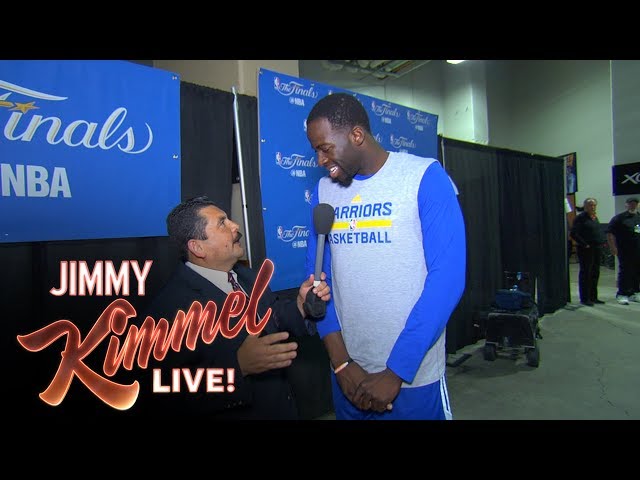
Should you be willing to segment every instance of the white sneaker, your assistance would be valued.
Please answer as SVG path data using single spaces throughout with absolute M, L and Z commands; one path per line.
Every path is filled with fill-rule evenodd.
M 629 298 L 630 301 L 636 302 L 640 303 L 640 293 L 636 293 L 632 295 Z
M 617 303 L 621 304 L 622 305 L 629 305 L 629 297 L 622 295 L 617 295 L 616 297 Z

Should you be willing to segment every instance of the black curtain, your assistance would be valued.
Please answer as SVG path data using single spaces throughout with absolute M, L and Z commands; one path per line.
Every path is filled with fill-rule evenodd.
M 497 150 L 499 175 L 501 180 L 500 193 L 501 238 L 500 243 L 503 259 L 503 269 L 509 271 L 528 271 L 536 279 L 538 307 L 541 314 L 553 312 L 565 305 L 568 296 L 565 227 L 566 218 L 564 208 L 564 163 L 562 159 L 529 154 L 510 150 Z
M 496 152 L 470 143 L 456 141 L 440 137 L 440 160 L 459 191 L 458 197 L 464 217 L 467 247 L 467 263 L 465 291 L 447 326 L 447 352 L 453 353 L 464 346 L 475 342 L 480 332 L 473 326 L 479 322 L 480 307 L 490 305 L 496 290 L 501 287 L 502 269 L 501 249 L 494 247 L 500 243 L 499 180 Z
M 238 95 L 238 119 L 242 152 L 242 156 L 247 214 L 250 238 L 251 266 L 258 269 L 266 257 L 266 253 L 261 195 L 259 146 L 258 113 L 257 98 L 245 95 Z
M 232 173 L 234 158 L 234 134 L 233 93 L 227 92 L 182 81 L 180 91 L 181 99 L 181 123 L 182 177 L 181 182 L 182 200 L 205 194 L 230 215 L 231 211 Z
M 552 312 L 565 305 L 568 296 L 564 204 L 564 167 L 562 159 L 553 158 L 475 144 L 440 137 L 440 160 L 459 190 L 459 200 L 464 215 L 467 238 L 467 271 L 465 292 L 447 327 L 447 351 L 451 353 L 476 341 L 482 333 L 475 325 L 482 325 L 482 315 L 490 309 L 497 289 L 506 287 L 504 271 L 529 272 L 537 283 L 537 299 L 541 314 Z

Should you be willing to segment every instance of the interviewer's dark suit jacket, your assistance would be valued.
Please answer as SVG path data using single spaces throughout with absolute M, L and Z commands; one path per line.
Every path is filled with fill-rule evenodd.
M 180 352 L 169 349 L 164 361 L 156 362 L 151 354 L 148 368 L 139 371 L 141 389 L 136 407 L 142 414 L 165 415 L 180 415 L 197 414 L 209 418 L 232 419 L 297 419 L 297 409 L 287 377 L 286 369 L 271 370 L 257 375 L 242 376 L 237 357 L 237 351 L 248 335 L 244 326 L 236 338 L 226 339 L 219 332 L 211 344 L 205 344 L 199 334 L 194 351 L 189 350 L 182 340 Z M 199 301 L 204 307 L 209 300 L 217 305 L 216 320 L 228 295 L 181 262 L 172 277 L 139 318 L 143 320 L 148 314 L 157 322 L 162 317 L 172 324 L 179 309 L 186 313 L 194 301 Z M 189 393 L 184 377 L 181 372 L 181 392 L 152 393 L 153 368 L 161 369 L 162 375 L 162 385 L 171 385 L 173 368 L 188 368 L 193 376 L 198 368 L 235 368 L 235 392 L 206 393 L 206 371 L 197 393 Z M 273 310 L 268 323 L 261 335 L 287 330 L 294 336 L 309 335 L 304 321 L 297 308 L 295 299 L 281 299 L 267 287 L 258 305 L 258 313 L 262 319 L 268 307 Z M 250 296 L 258 272 L 237 263 L 234 267 L 240 285 Z M 232 318 L 231 327 L 235 325 L 239 318 Z M 226 372 L 221 385 L 226 386 Z

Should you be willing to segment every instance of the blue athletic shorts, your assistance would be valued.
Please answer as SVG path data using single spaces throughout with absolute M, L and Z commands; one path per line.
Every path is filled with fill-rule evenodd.
M 421 387 L 409 388 L 402 388 L 393 403 L 393 409 L 382 413 L 361 410 L 354 406 L 343 394 L 332 372 L 332 391 L 336 420 L 451 420 L 452 416 L 444 374 L 439 381 Z

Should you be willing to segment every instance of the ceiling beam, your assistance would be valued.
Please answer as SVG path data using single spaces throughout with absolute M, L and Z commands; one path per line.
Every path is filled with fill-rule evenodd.
M 341 67 L 353 73 L 362 73 L 371 75 L 381 80 L 388 78 L 386 77 L 400 78 L 431 61 L 432 60 L 377 60 L 367 61 L 369 67 L 363 67 L 364 61 L 354 60 L 325 60 L 329 65 L 333 65 L 337 67 Z

